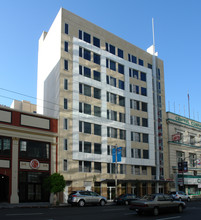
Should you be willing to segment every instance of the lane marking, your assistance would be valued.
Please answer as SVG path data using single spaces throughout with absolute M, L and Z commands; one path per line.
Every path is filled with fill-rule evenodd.
M 157 219 L 155 220 L 167 220 L 172 219 L 181 218 L 181 216 L 177 216 L 173 217 L 170 217 Z
M 22 215 L 23 216 L 36 215 L 42 215 L 45 213 L 22 213 L 16 214 L 18 213 L 14 214 L 6 214 L 6 216 L 18 216 Z
M 103 211 L 107 212 L 112 211 L 118 211 L 127 210 L 125 208 L 122 208 L 118 209 L 104 209 Z

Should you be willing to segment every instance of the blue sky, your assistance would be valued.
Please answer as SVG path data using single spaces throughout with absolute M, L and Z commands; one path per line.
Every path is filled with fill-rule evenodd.
M 193 120 L 201 121 L 201 102 L 199 89 L 201 86 L 201 72 L 200 68 L 201 58 L 201 0 L 195 0 L 102 0 L 100 1 L 89 0 L 0 0 L 0 62 L 1 66 L 0 71 L 0 104 L 10 106 L 13 99 L 22 100 L 27 100 L 36 104 L 38 40 L 43 30 L 48 31 L 60 8 L 62 7 L 105 29 L 139 47 L 145 50 L 152 44 L 152 18 L 154 18 L 156 51 L 159 53 L 159 58 L 164 61 L 166 105 L 166 109 L 181 115 L 188 117 L 188 100 L 187 95 L 189 90 L 190 102 L 190 115 Z

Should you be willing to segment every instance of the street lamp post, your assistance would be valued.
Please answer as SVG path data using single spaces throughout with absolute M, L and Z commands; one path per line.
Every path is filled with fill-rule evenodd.
M 117 199 L 117 145 L 115 145 L 115 196 Z

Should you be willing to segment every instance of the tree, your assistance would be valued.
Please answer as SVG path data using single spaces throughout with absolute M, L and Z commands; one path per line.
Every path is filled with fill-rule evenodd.
M 62 175 L 58 173 L 53 173 L 53 174 L 46 178 L 44 182 L 44 186 L 46 190 L 47 191 L 54 194 L 55 198 L 54 200 L 56 200 L 56 201 L 52 203 L 58 202 L 57 200 L 57 196 L 56 194 L 60 192 L 64 191 L 64 189 L 66 185 L 66 183 L 64 179 L 63 175 Z

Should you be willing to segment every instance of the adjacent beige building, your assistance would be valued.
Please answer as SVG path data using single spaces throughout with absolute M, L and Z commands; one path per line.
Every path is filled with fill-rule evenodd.
M 36 104 L 33 104 L 28 101 L 24 100 L 21 101 L 17 100 L 13 100 L 13 101 L 10 107 L 14 109 L 26 112 L 36 113 Z
M 117 176 L 118 194 L 125 192 L 132 192 L 140 195 L 153 192 L 168 192 L 168 185 L 169 175 L 166 121 L 164 84 L 164 72 L 163 61 L 157 57 L 153 45 L 147 52 L 122 39 L 90 22 L 66 10 L 61 8 L 48 32 L 43 32 L 39 41 L 37 87 L 37 112 L 58 118 L 59 122 L 58 172 L 64 175 L 67 184 L 64 194 L 64 202 L 66 202 L 68 193 L 73 190 L 83 189 L 94 190 L 112 200 L 115 195 L 115 165 L 112 158 L 112 152 L 115 147 L 122 147 L 121 160 L 118 164 L 118 172 Z
M 176 190 L 180 190 L 184 191 L 190 195 L 201 195 L 201 123 L 197 121 L 169 112 L 167 112 L 168 141 L 169 153 L 170 177 L 174 181 L 170 185 L 170 190 L 174 191 Z M 182 170 L 181 163 L 187 162 L 187 164 L 185 163 Z

